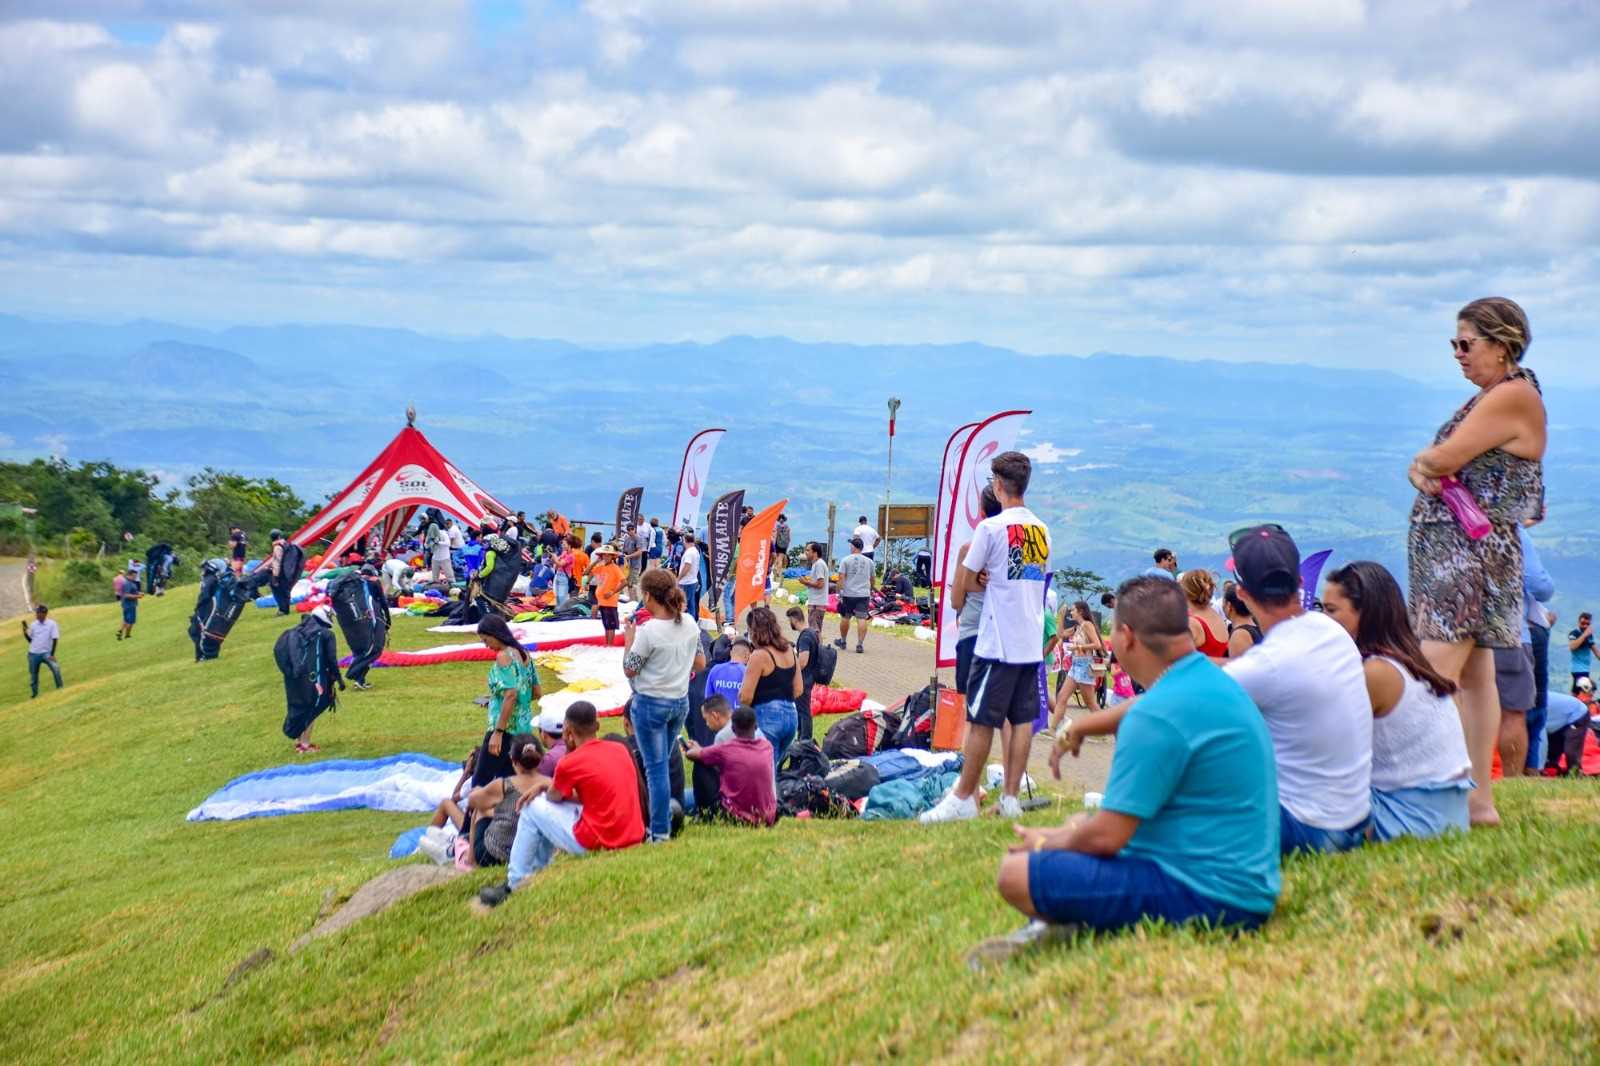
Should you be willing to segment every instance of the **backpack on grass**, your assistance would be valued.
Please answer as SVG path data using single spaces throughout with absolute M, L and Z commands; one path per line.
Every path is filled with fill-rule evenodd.
M 838 649 L 830 643 L 822 643 L 817 653 L 815 667 L 813 671 L 813 682 L 814 686 L 827 687 L 832 681 L 836 670 L 838 659 Z

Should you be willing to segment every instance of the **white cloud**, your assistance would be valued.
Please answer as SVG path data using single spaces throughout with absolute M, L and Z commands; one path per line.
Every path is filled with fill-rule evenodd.
M 473 6 L 289 3 L 208 8 L 175 0 L 118 3 L 117 17 L 164 24 L 157 44 L 122 43 L 93 20 L 103 8 L 87 0 L 17 0 L 0 19 L 0 90 L 13 105 L 0 125 L 0 243 L 17 269 L 0 269 L 0 300 L 20 309 L 79 309 L 87 278 L 150 277 L 158 306 L 134 286 L 99 285 L 107 311 L 177 318 L 238 302 L 265 316 L 346 315 L 436 329 L 494 329 L 616 341 L 745 331 L 868 340 L 987 340 L 1039 351 L 1166 351 L 1182 355 L 1300 358 L 1306 337 L 1320 340 L 1316 360 L 1390 366 L 1467 298 L 1495 289 L 1523 296 L 1558 359 L 1586 368 L 1577 339 L 1600 324 L 1600 64 L 1584 44 L 1591 25 L 1569 7 L 1533 5 L 1498 25 L 1494 83 L 1464 77 L 1436 57 L 1475 54 L 1482 24 L 1452 0 L 1249 0 L 1241 5 L 1019 1 L 1001 7 L 953 0 L 833 0 L 801 6 L 773 0 L 596 0 L 493 34 L 473 24 Z
M 1059 448 L 1051 442 L 1041 442 L 1024 449 L 1023 453 L 1036 463 L 1043 465 L 1052 465 L 1065 458 L 1075 457 L 1082 454 L 1082 448 Z

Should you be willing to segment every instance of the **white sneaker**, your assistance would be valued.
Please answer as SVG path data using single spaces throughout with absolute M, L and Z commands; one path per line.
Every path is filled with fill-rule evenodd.
M 438 865 L 446 865 L 453 861 L 446 849 L 446 845 L 438 838 L 425 835 L 418 841 L 418 851 Z
M 1017 797 L 1010 795 L 1003 795 L 997 806 L 997 813 L 1000 818 L 1015 819 L 1021 817 L 1024 812 Z
M 978 815 L 978 803 L 975 796 L 970 796 L 965 799 L 958 798 L 953 788 L 934 807 L 919 816 L 918 821 L 923 824 L 931 824 L 971 819 Z

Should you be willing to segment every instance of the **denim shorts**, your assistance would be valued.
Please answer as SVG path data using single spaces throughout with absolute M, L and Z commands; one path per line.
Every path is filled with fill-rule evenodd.
M 1107 858 L 1072 851 L 1048 850 L 1030 853 L 1028 867 L 1029 890 L 1035 912 L 1046 921 L 1058 924 L 1073 924 L 1096 930 L 1117 930 L 1135 925 L 1144 919 L 1159 919 L 1175 926 L 1198 920 L 1216 927 L 1253 929 L 1265 922 L 1270 915 L 1244 911 L 1199 895 L 1149 860 L 1122 856 Z
M 1367 831 L 1372 820 L 1370 815 L 1357 824 L 1346 829 L 1326 829 L 1305 824 L 1280 805 L 1280 850 L 1283 855 L 1299 852 L 1334 853 L 1355 849 L 1365 843 Z

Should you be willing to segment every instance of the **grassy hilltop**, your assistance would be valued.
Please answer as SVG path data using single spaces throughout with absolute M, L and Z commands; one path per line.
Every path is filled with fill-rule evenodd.
M 184 814 L 231 776 L 292 760 L 270 645 L 284 623 L 250 608 L 216 663 L 194 665 L 184 629 L 188 596 L 145 601 L 133 642 L 114 643 L 114 605 L 60 610 L 67 689 L 27 699 L 22 640 L 13 620 L 0 633 L 0 1061 L 399 1061 L 792 1060 L 1278 1061 L 1316 1056 L 1361 1061 L 1591 1061 L 1600 1042 L 1600 787 L 1593 782 L 1520 782 L 1504 788 L 1505 830 L 1289 864 L 1281 910 L 1262 935 L 1240 939 L 1159 929 L 1071 945 L 978 978 L 961 965 L 965 947 L 1016 925 L 989 887 L 1009 827 L 991 820 L 938 828 L 859 822 L 785 822 L 772 832 L 694 829 L 670 846 L 556 864 L 494 914 L 473 915 L 466 900 L 495 873 L 475 874 L 427 892 L 289 958 L 285 950 L 325 906 L 389 867 L 388 844 L 420 816 L 359 811 L 226 823 L 186 824 Z M 375 673 L 376 692 L 350 693 L 317 730 L 327 757 L 369 757 L 414 749 L 459 759 L 481 731 L 482 663 Z M 440 642 L 416 620 L 398 622 L 395 644 L 414 648 Z M 224 986 L 236 964 L 263 946 L 278 958 Z

